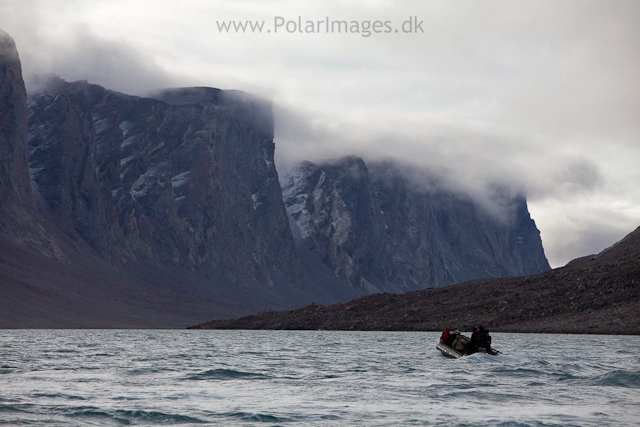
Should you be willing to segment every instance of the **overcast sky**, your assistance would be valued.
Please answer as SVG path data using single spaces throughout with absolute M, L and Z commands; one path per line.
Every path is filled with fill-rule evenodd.
M 144 94 L 162 87 L 200 85 L 247 91 L 273 100 L 276 117 L 276 155 L 279 163 L 352 154 L 370 158 L 390 156 L 445 173 L 451 181 L 473 190 L 487 183 L 502 182 L 526 191 L 532 215 L 540 229 L 546 254 L 554 268 L 576 257 L 601 251 L 640 225 L 640 1 L 388 1 L 384 0 L 288 1 L 251 0 L 219 1 L 24 1 L 0 0 L 0 27 L 15 38 L 30 91 L 35 88 L 33 75 L 53 72 L 68 80 L 85 79 L 125 93 Z M 263 33 L 219 31 L 220 21 L 264 21 Z M 350 33 L 327 33 L 326 21 L 348 21 Z M 377 21 L 379 33 L 366 34 L 365 28 Z M 404 23 L 412 17 L 413 31 Z

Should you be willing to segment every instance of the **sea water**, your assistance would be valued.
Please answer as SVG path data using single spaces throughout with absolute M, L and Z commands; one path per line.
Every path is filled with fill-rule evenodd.
M 640 425 L 640 336 L 604 336 L 493 334 L 494 346 L 504 353 L 497 357 L 479 354 L 455 360 L 446 358 L 434 348 L 438 333 L 400 332 L 252 331 L 0 330 L 0 424 L 14 425 L 106 426 L 111 425 L 190 425 L 213 424 L 224 426 L 265 425 L 353 426 L 420 425 L 464 426 L 619 426 Z

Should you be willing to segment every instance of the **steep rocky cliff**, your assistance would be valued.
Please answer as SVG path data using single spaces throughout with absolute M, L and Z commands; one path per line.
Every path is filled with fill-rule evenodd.
M 206 88 L 175 89 L 161 93 L 154 98 L 140 98 L 117 93 L 86 82 L 68 83 L 54 77 L 42 92 L 27 98 L 18 54 L 12 38 L 0 33 L 0 302 L 0 327 L 183 327 L 216 312 L 228 317 L 267 308 L 291 307 L 315 300 L 336 301 L 338 294 L 322 292 L 314 281 L 309 288 L 291 233 L 274 164 L 273 122 L 270 104 L 242 93 Z
M 26 92 L 22 75 L 21 65 L 14 41 L 8 34 L 0 30 L 0 237 L 25 245 L 34 250 L 54 257 L 63 258 L 62 252 L 54 240 L 49 237 L 42 224 L 42 219 L 37 211 L 31 188 L 28 161 Z
M 300 262 L 296 257 L 274 165 L 273 123 L 269 104 L 244 94 L 208 88 L 176 89 L 159 94 L 156 99 L 127 96 L 84 82 L 68 83 L 55 78 L 44 92 L 29 98 L 29 127 L 30 165 L 34 187 L 45 202 L 56 222 L 65 232 L 86 242 L 102 257 L 115 264 L 147 261 L 158 264 L 171 264 L 203 272 L 214 269 L 239 286 L 250 287 L 273 286 L 274 280 L 285 280 L 303 288 Z
M 371 165 L 371 173 L 386 229 L 387 254 L 392 267 L 386 270 L 388 280 L 402 283 L 405 289 L 421 289 L 423 283 L 439 286 L 478 278 L 516 276 L 539 273 L 551 269 L 545 256 L 539 232 L 527 209 L 526 199 L 520 194 L 515 194 L 503 187 L 493 187 L 481 196 L 473 197 L 461 190 L 449 189 L 435 176 L 408 166 L 386 162 Z
M 375 291 L 399 292 L 449 284 L 477 278 L 526 275 L 549 270 L 538 231 L 528 212 L 525 198 L 519 195 L 512 196 L 502 188 L 492 191 L 491 210 L 461 191 L 447 190 L 436 177 L 393 162 L 372 163 L 369 168 L 361 158 L 349 157 L 319 165 L 306 162 L 291 168 L 283 178 L 283 194 L 298 243 L 314 253 L 339 276 L 343 277 L 351 286 L 368 292 Z
M 312 252 L 339 277 L 344 278 L 349 285 L 366 293 L 378 292 L 382 290 L 401 290 L 392 284 L 383 282 L 384 236 L 384 223 L 376 199 L 374 188 L 364 161 L 356 157 L 348 157 L 340 161 L 324 164 L 321 168 L 308 161 L 289 170 L 283 180 L 283 194 L 286 206 L 291 217 L 294 234 L 299 244 Z
M 32 203 L 27 162 L 28 158 L 27 147 L 24 143 L 27 134 L 26 105 L 26 95 L 18 53 L 13 40 L 0 29 L 0 82 L 0 112 L 2 120 L 0 122 L 0 186 L 4 203 L 11 199 L 21 204 L 28 205 Z

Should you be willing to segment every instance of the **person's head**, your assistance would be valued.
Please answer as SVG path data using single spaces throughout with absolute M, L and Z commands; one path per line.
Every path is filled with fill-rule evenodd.
M 450 331 L 450 327 L 446 327 L 445 330 L 445 332 L 449 332 Z

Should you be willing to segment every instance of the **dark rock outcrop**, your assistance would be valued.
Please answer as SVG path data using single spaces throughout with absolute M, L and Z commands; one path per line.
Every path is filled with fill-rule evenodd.
M 514 332 L 555 333 L 640 334 L 640 227 L 618 243 L 597 255 L 582 258 L 563 267 L 532 276 L 481 280 L 401 294 L 379 294 L 363 297 L 349 302 L 326 306 L 314 304 L 294 311 L 264 313 L 239 319 L 214 321 L 193 328 L 213 329 L 387 330 L 440 331 L 447 326 L 469 331 L 478 322 L 493 331 Z
M 368 292 L 377 291 L 399 292 L 441 286 L 477 278 L 515 276 L 538 273 L 549 269 L 538 230 L 528 212 L 525 198 L 498 188 L 492 192 L 492 200 L 486 203 L 494 208 L 492 212 L 461 191 L 447 190 L 434 176 L 393 162 L 373 163 L 368 167 L 361 158 L 350 157 L 321 165 L 305 162 L 290 169 L 283 177 L 283 194 L 298 243 L 314 253 L 339 276 L 343 277 L 352 287 Z

